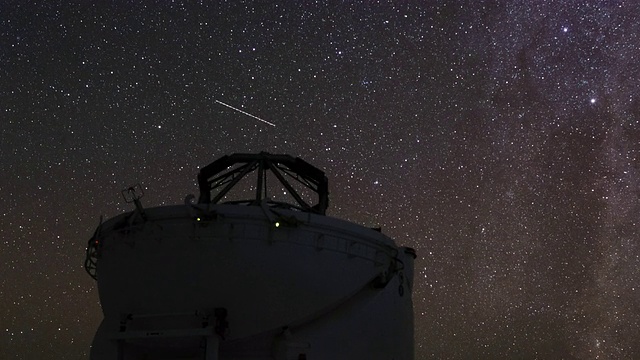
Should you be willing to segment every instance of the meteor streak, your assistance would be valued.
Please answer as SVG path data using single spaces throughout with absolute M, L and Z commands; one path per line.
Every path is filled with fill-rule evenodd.
M 275 127 L 276 125 L 272 123 L 258 117 L 239 109 L 225 103 L 218 100 L 215 100 L 215 102 L 225 106 L 241 113 L 251 117 L 267 124 Z

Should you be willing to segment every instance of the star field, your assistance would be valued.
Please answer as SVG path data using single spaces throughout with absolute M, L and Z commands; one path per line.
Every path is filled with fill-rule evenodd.
M 179 1 L 74 3 L 7 1 L 0 10 L 0 298 L 0 359 L 87 359 L 91 340 L 102 317 L 95 282 L 84 272 L 85 245 L 102 216 L 110 217 L 133 208 L 122 200 L 120 190 L 140 181 L 145 187 L 144 207 L 183 203 L 185 195 L 197 192 L 196 175 L 199 168 L 227 153 L 268 151 L 301 157 L 326 172 L 330 182 L 330 215 L 368 226 L 378 226 L 398 243 L 417 249 L 414 296 L 416 359 L 640 359 L 640 238 L 640 4 L 634 1 L 484 1 L 452 2 L 306 1 L 292 2 L 225 1 L 184 3 Z M 216 99 L 272 123 L 274 127 L 220 105 Z

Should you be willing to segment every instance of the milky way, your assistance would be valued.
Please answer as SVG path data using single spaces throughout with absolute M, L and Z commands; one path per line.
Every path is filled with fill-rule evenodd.
M 300 156 L 329 174 L 331 196 L 330 215 L 377 227 L 401 244 L 417 249 L 415 289 L 416 359 L 560 359 L 640 359 L 640 223 L 640 6 L 633 1 L 540 1 L 398 2 L 262 2 L 238 1 L 185 4 L 176 1 L 61 4 L 11 0 L 0 9 L 0 171 L 0 359 L 85 359 L 101 316 L 95 282 L 83 271 L 84 248 L 102 214 L 109 217 L 132 209 L 121 199 L 120 190 L 140 181 L 145 187 L 144 206 L 182 203 L 186 194 L 198 192 L 195 177 L 199 168 L 227 153 L 266 151 Z M 278 126 L 270 126 L 216 103 L 216 99 Z

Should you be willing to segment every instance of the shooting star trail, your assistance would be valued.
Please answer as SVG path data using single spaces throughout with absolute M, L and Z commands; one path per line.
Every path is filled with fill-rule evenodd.
M 275 127 L 276 125 L 272 123 L 253 115 L 234 107 L 218 100 L 215 100 L 215 102 L 225 106 L 241 113 L 251 117 L 267 124 Z

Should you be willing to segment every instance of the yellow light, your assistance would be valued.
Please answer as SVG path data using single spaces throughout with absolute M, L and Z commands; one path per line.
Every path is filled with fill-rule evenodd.
M 198 217 L 197 216 L 196 221 L 200 222 L 202 220 L 200 219 L 202 218 Z
M 279 227 L 280 225 L 280 223 L 279 222 L 275 222 L 274 226 L 275 224 L 275 227 Z

